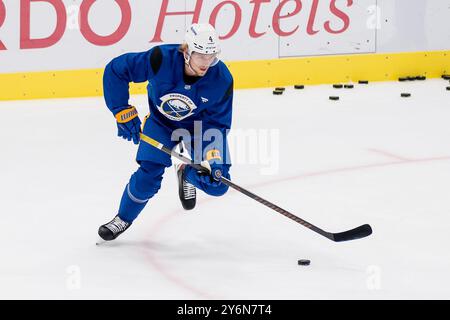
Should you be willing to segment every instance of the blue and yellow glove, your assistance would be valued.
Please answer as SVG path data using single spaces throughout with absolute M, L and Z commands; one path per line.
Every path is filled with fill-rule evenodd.
M 229 171 L 230 165 L 228 164 L 223 164 L 220 154 L 217 150 L 211 150 L 206 155 L 206 159 L 200 163 L 204 170 L 199 170 L 190 166 L 186 166 L 185 173 L 186 180 L 198 188 L 213 196 L 220 196 L 226 193 L 229 187 L 221 181 L 221 176 L 230 179 Z
M 134 106 L 130 106 L 130 107 L 119 112 L 115 116 L 117 122 L 118 130 L 118 136 L 130 141 L 132 140 L 134 144 L 139 144 L 140 138 L 141 126 L 141 122 L 139 118 L 138 113 Z
M 199 176 L 199 181 L 200 181 L 205 184 L 213 186 L 218 186 L 220 183 L 220 178 L 222 177 L 224 170 L 223 165 L 219 164 L 214 164 L 216 163 L 211 164 L 207 161 L 203 161 L 201 164 L 203 167 L 207 169 L 209 173 L 203 172 L 198 172 Z
M 198 172 L 199 176 L 199 180 L 204 184 L 216 187 L 221 184 L 221 179 L 222 175 L 227 178 L 228 174 L 228 170 L 229 166 L 221 163 L 222 159 L 218 150 L 212 149 L 207 152 L 206 156 L 206 160 L 202 161 L 201 164 L 206 170 L 202 172 Z

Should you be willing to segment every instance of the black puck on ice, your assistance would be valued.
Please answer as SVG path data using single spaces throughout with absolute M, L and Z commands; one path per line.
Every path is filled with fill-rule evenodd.
M 297 89 L 304 89 L 305 86 L 303 85 L 295 85 L 294 88 Z
M 447 89 L 445 90 L 450 91 L 450 86 L 449 86 L 445 88 Z
M 282 95 L 283 93 L 283 91 L 275 90 L 273 91 L 273 95 Z
M 409 97 L 412 95 L 409 93 L 401 93 L 401 97 Z
M 407 79 L 409 81 L 415 81 L 416 79 L 416 77 L 410 76 L 408 76 Z
M 311 261 L 307 259 L 302 259 L 298 260 L 298 265 L 305 266 L 306 266 L 310 265 Z
M 450 75 L 444 74 L 441 76 L 444 80 L 450 80 Z
M 425 81 L 426 80 L 426 76 L 417 76 L 416 79 L 417 80 L 421 81 Z
M 369 84 L 369 81 L 367 80 L 359 80 L 358 83 L 361 84 Z
M 342 89 L 343 87 L 343 85 L 341 84 L 335 84 L 334 83 L 333 88 L 338 89 Z
M 397 79 L 401 82 L 404 82 L 408 80 L 406 77 L 401 77 Z
M 344 88 L 349 89 L 353 89 L 354 87 L 354 85 L 352 84 L 348 84 L 344 85 Z
M 285 88 L 283 87 L 278 87 L 274 89 L 277 91 L 285 91 Z
M 329 99 L 335 101 L 339 100 L 339 96 L 330 96 Z

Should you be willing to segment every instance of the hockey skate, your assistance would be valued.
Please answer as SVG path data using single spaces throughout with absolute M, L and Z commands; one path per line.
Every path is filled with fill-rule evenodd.
M 126 230 L 128 229 L 131 224 L 122 220 L 118 215 L 116 215 L 113 220 L 99 227 L 98 233 L 101 238 L 106 241 L 110 241 L 115 239 Z
M 191 210 L 195 208 L 196 202 L 196 190 L 195 186 L 185 180 L 184 175 L 185 164 L 176 164 L 175 169 L 177 174 L 178 182 L 179 197 L 183 207 L 186 210 Z

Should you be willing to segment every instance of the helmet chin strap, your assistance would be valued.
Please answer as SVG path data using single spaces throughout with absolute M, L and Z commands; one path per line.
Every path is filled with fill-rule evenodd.
M 192 67 L 190 61 L 190 55 L 185 53 L 184 52 L 185 64 L 195 75 L 196 76 L 200 76 Z

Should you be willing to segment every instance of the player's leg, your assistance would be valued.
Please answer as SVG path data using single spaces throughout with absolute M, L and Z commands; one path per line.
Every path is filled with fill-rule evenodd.
M 212 196 L 222 196 L 227 192 L 228 188 L 226 185 L 209 177 L 201 177 L 200 173 L 192 167 L 183 164 L 183 165 L 178 166 L 177 171 L 179 179 L 179 187 L 182 186 L 186 188 L 186 196 L 193 195 L 196 188 L 197 188 Z M 197 141 L 194 139 L 202 139 L 197 135 L 193 135 L 190 141 L 185 140 L 185 146 L 191 157 L 195 162 L 199 163 L 203 160 L 213 160 L 208 158 L 208 152 L 205 151 L 206 146 L 208 146 L 207 142 L 203 141 Z M 228 179 L 230 178 L 229 169 L 231 165 L 225 163 L 222 168 L 223 170 L 222 175 Z M 225 148 L 225 153 L 228 152 L 223 145 L 218 144 L 216 149 L 219 150 L 220 155 Z M 182 199 L 181 192 L 181 187 L 180 190 L 180 200 Z M 222 160 L 230 159 L 227 153 L 227 158 Z
M 145 207 L 149 199 L 157 193 L 160 187 L 165 168 L 170 167 L 172 163 L 169 155 L 163 153 L 146 143 L 141 142 L 138 151 L 136 159 L 140 166 L 138 170 L 132 175 L 123 193 L 118 213 L 115 218 L 108 223 L 100 227 L 99 234 L 104 240 L 113 240 L 127 229 Z M 159 141 L 163 141 L 165 145 L 172 147 L 177 143 L 171 140 L 171 131 L 152 119 L 152 117 L 146 117 L 143 127 L 143 132 L 147 135 L 156 139 Z
M 126 186 L 121 199 L 118 214 L 109 222 L 101 226 L 98 233 L 103 240 L 113 240 L 130 227 L 132 223 L 138 216 L 152 197 L 157 193 L 160 188 L 165 168 L 167 168 L 164 165 L 147 161 L 142 161 L 139 168 L 131 177 L 128 184 Z
M 183 170 L 186 181 L 190 183 L 199 189 L 212 196 L 221 196 L 225 194 L 228 190 L 228 186 L 220 182 L 215 180 L 211 177 L 208 177 L 208 179 L 201 179 L 200 174 L 197 170 L 189 166 L 184 166 Z M 222 172 L 223 176 L 230 180 L 230 176 L 228 172 L 229 166 L 226 166 L 227 169 Z

